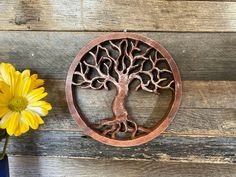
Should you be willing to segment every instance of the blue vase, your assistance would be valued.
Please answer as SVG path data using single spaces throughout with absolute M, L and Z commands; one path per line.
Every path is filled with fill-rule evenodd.
M 3 160 L 0 160 L 0 177 L 9 177 L 9 170 L 8 157 L 6 154 Z

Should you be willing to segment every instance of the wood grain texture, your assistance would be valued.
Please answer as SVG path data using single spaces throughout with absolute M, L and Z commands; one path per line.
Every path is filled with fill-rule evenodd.
M 213 1 L 209 0 L 155 0 L 137 1 L 133 0 L 119 1 L 100 0 L 96 1 L 86 0 L 81 1 L 73 0 L 17 0 L 0 0 L 0 62 L 11 62 L 20 70 L 29 68 L 35 73 L 46 79 L 46 86 L 49 93 L 48 100 L 53 105 L 53 109 L 45 120 L 45 124 L 37 131 L 32 131 L 18 138 L 11 137 L 8 152 L 10 159 L 11 176 L 43 176 L 47 177 L 72 176 L 136 176 L 167 176 L 175 177 L 184 176 L 198 177 L 203 176 L 236 177 L 236 68 L 236 1 L 230 0 Z M 178 65 L 183 81 L 183 96 L 181 108 L 169 128 L 163 133 L 152 141 L 141 146 L 129 148 L 121 148 L 104 145 L 84 135 L 69 114 L 65 99 L 64 82 L 70 64 L 80 49 L 92 40 L 108 32 L 125 30 L 135 31 L 160 42 L 171 54 Z M 168 96 L 156 97 L 145 92 L 133 92 L 129 97 L 127 107 L 140 123 L 154 124 L 156 119 L 160 119 L 168 102 Z M 99 93 L 89 90 L 78 90 L 78 96 L 81 100 L 80 105 L 84 114 L 92 121 L 98 118 L 102 118 L 111 116 L 110 104 L 116 91 L 100 91 Z
M 236 112 L 235 108 L 236 102 L 236 81 L 183 81 L 183 95 L 181 107 L 173 122 L 166 132 L 167 133 L 175 133 L 179 135 L 183 134 L 196 136 L 196 135 L 217 136 L 236 136 Z M 41 126 L 41 130 L 68 130 L 79 131 L 78 127 L 75 122 L 71 117 L 68 111 L 64 90 L 65 82 L 60 80 L 46 80 L 47 91 L 50 93 L 47 99 L 54 107 L 47 118 L 45 118 L 45 125 Z M 127 106 L 138 122 L 142 123 L 146 121 L 152 124 L 161 118 L 160 111 L 166 107 L 169 103 L 166 97 L 159 97 L 147 92 L 141 91 L 131 92 L 131 94 L 128 98 L 128 102 Z M 96 91 L 89 89 L 81 89 L 78 91 L 80 94 L 80 104 L 82 111 L 89 119 L 94 120 L 112 116 L 111 107 L 111 103 L 115 94 L 115 90 L 105 91 L 106 90 Z
M 53 30 L 100 31 L 122 31 L 126 29 L 134 31 L 208 31 L 212 32 L 219 31 L 236 31 L 236 2 L 202 1 L 175 1 L 155 0 L 137 1 L 133 0 L 119 1 L 100 0 L 96 1 L 85 0 L 81 1 L 73 0 L 72 1 L 64 0 L 59 1 L 55 0 L 21 0 L 17 1 L 13 0 L 3 0 L 0 4 L 0 9 L 1 13 L 0 20 L 1 25 L 0 30 Z
M 99 160 L 73 159 L 53 157 L 34 157 L 30 156 L 26 157 L 20 157 L 12 156 L 9 158 L 10 166 L 10 171 L 11 177 L 16 177 L 20 176 L 29 177 L 92 177 L 119 177 L 123 176 L 128 177 L 156 177 L 157 175 L 160 177 L 204 177 L 236 177 L 236 165 L 222 164 L 213 164 L 191 163 L 177 163 L 165 162 L 143 161 L 117 160 Z M 25 167 L 30 167 L 30 171 L 28 168 Z
M 236 159 L 235 152 L 236 152 L 235 119 L 235 103 L 236 81 L 183 81 L 183 99 L 181 108 L 174 121 L 165 133 L 145 145 L 131 148 L 118 148 L 104 145 L 84 135 L 79 129 L 69 114 L 67 108 L 64 95 L 64 81 L 46 80 L 50 95 L 47 99 L 53 104 L 54 109 L 46 119 L 46 124 L 42 126 L 40 131 L 30 133 L 17 138 L 12 138 L 10 142 L 9 154 L 20 155 L 66 156 L 67 157 L 120 159 L 151 160 L 185 162 L 235 163 Z M 82 93 L 81 101 L 85 107 L 85 111 L 93 119 L 99 116 L 103 117 L 110 114 L 107 103 L 112 100 L 111 93 L 107 92 L 99 91 L 99 95 L 89 90 L 80 90 Z M 157 104 L 153 104 L 154 99 L 153 94 L 135 92 L 136 96 L 131 96 L 130 105 L 133 105 L 135 110 L 140 111 L 140 117 L 154 117 L 159 111 L 152 111 Z M 145 102 L 148 98 L 149 102 Z
M 85 46 L 90 41 L 106 33 L 76 32 L 0 32 L 0 55 L 1 61 L 13 63 L 19 69 L 31 68 L 35 72 L 39 73 L 42 78 L 65 79 L 69 66 L 81 48 Z M 171 53 L 179 68 L 183 80 L 236 80 L 236 58 L 236 37 L 235 33 L 161 33 L 139 33 L 158 41 Z
M 149 142 L 146 144 L 134 147 L 130 147 L 122 148 L 109 146 L 98 142 L 80 132 L 68 131 L 42 131 L 32 132 L 16 138 L 12 137 L 9 144 L 8 154 L 13 155 L 17 155 L 58 156 L 87 158 L 100 159 L 117 159 L 150 160 L 166 161 L 187 162 L 222 163 L 236 163 L 236 158 L 235 154 L 236 148 L 236 137 L 197 137 L 166 135 L 162 135 Z
M 31 131 L 30 133 L 17 138 L 11 138 L 8 154 L 20 155 L 55 156 L 63 156 L 71 158 L 93 158 L 147 160 L 170 161 L 178 162 L 225 163 L 235 163 L 236 159 L 235 152 L 236 152 L 235 119 L 235 103 L 236 81 L 184 81 L 182 106 L 174 121 L 165 133 L 146 144 L 141 146 L 128 148 L 120 148 L 108 146 L 100 143 L 84 135 L 79 129 L 69 114 L 67 108 L 64 95 L 64 81 L 47 80 L 47 90 L 51 93 L 48 99 L 53 105 L 54 109 L 46 119 L 46 124 L 38 131 Z M 89 106 L 84 110 L 93 118 L 109 115 L 108 105 L 105 105 L 113 98 L 106 96 L 110 93 L 100 91 L 100 95 L 91 92 L 91 90 L 80 90 L 82 94 L 83 105 Z M 154 97 L 148 94 L 136 92 L 129 102 L 144 117 L 155 117 L 158 112 L 152 111 L 152 116 L 147 111 L 153 110 L 153 106 L 158 106 L 158 104 L 152 104 Z M 147 98 L 150 102 L 144 102 Z

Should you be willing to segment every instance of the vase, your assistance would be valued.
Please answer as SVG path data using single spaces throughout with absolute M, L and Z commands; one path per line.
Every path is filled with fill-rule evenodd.
M 9 156 L 5 155 L 4 159 L 0 160 L 0 177 L 9 177 L 9 170 L 8 157 Z

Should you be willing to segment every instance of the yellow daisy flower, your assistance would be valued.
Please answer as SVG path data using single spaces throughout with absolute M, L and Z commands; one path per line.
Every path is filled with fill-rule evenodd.
M 51 105 L 45 101 L 40 100 L 47 96 L 44 87 L 36 88 L 39 86 L 43 85 L 43 80 L 37 79 L 37 75 L 30 76 L 30 71 L 26 70 L 21 73 L 15 70 L 12 65 L 0 63 L 0 91 L 1 89 L 0 96 L 0 129 L 6 129 L 7 133 L 11 136 L 12 135 L 18 136 L 28 131 L 30 126 L 33 129 L 37 129 L 39 125 L 45 123 L 40 116 L 45 116 L 49 113 L 47 112 L 52 109 Z

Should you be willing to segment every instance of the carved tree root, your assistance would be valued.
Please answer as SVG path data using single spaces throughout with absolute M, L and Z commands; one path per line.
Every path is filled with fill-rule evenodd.
M 150 130 L 141 126 L 139 126 L 133 121 L 129 119 L 119 120 L 120 119 L 116 119 L 112 118 L 114 119 L 106 119 L 102 120 L 100 124 L 95 126 L 95 128 L 100 129 L 104 126 L 111 126 L 103 131 L 102 134 L 103 135 L 105 136 L 111 133 L 111 138 L 114 139 L 115 139 L 118 132 L 122 132 L 126 133 L 127 132 L 131 133 L 131 139 L 134 139 L 138 131 L 146 133 L 148 133 L 152 130 Z M 124 127 L 124 130 L 121 130 L 122 127 Z

